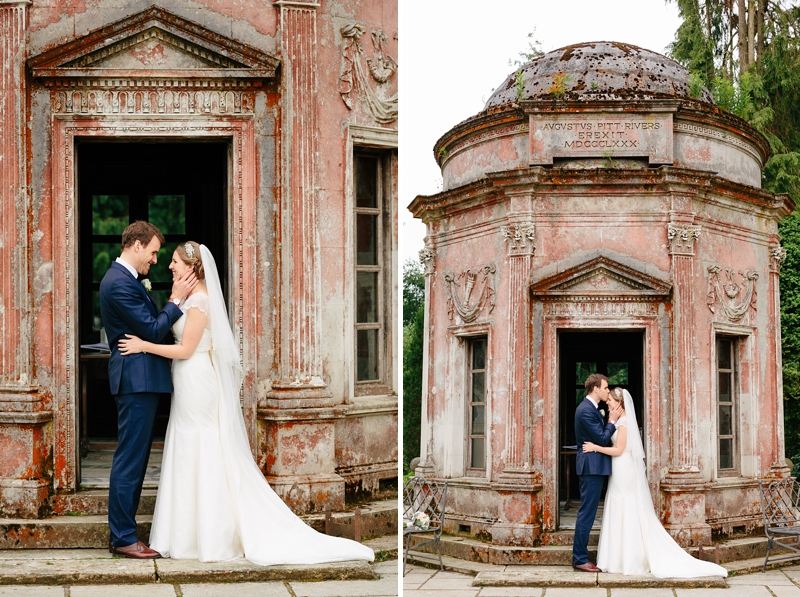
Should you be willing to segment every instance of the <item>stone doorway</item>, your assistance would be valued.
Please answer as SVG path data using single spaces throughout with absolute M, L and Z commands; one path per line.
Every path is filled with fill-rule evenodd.
M 577 406 L 585 396 L 584 381 L 591 373 L 601 373 L 609 377 L 609 387 L 623 387 L 631 393 L 639 426 L 644 427 L 644 362 L 643 355 L 645 339 L 644 329 L 626 330 L 599 330 L 585 331 L 563 330 L 558 333 L 559 357 L 559 463 L 558 482 L 559 528 L 574 528 L 574 522 L 580 497 L 575 466 L 576 443 L 574 429 L 574 416 Z M 646 442 L 643 432 L 642 439 Z
M 171 286 L 171 274 L 168 267 L 173 250 L 182 240 L 191 239 L 207 245 L 215 256 L 223 285 L 227 283 L 227 186 L 229 143 L 225 141 L 203 142 L 179 140 L 157 141 L 84 140 L 76 139 L 76 156 L 79 211 L 78 273 L 79 303 L 78 331 L 80 344 L 79 419 L 80 426 L 81 486 L 94 488 L 107 486 L 111 460 L 116 443 L 117 423 L 116 406 L 108 388 L 107 366 L 108 352 L 94 348 L 106 341 L 102 328 L 98 297 L 99 283 L 109 266 L 119 254 L 121 232 L 130 222 L 141 219 L 154 222 L 164 234 L 166 241 L 148 277 L 153 287 L 152 296 L 157 305 L 162 306 L 168 299 Z M 169 414 L 170 397 L 166 394 L 162 399 L 157 417 L 153 449 L 147 476 L 153 486 L 157 483 L 160 466 L 160 457 Z

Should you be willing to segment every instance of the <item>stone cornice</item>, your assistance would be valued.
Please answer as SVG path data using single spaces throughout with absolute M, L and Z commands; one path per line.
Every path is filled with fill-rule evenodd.
M 701 200 L 706 196 L 718 195 L 737 200 L 752 207 L 785 217 L 792 213 L 796 206 L 790 197 L 718 177 L 711 172 L 668 166 L 643 170 L 569 170 L 557 168 L 536 167 L 495 172 L 474 182 L 433 195 L 416 197 L 408 207 L 414 216 L 423 220 L 436 219 L 471 207 L 504 200 L 506 189 L 511 186 L 527 186 L 532 193 L 575 192 L 578 187 L 581 193 L 607 193 L 607 186 L 615 186 L 615 192 L 635 192 L 652 191 L 654 186 L 663 193 L 677 192 L 690 193 Z

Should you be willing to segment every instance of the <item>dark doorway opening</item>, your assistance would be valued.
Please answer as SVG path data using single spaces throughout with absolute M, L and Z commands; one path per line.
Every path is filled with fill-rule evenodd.
M 147 220 L 158 226 L 167 239 L 148 275 L 152 287 L 151 297 L 162 308 L 168 299 L 172 282 L 168 267 L 174 250 L 179 243 L 194 240 L 209 247 L 214 255 L 225 291 L 227 255 L 228 143 L 187 141 L 99 142 L 87 139 L 78 141 L 76 148 L 77 163 L 79 251 L 79 338 L 82 346 L 104 342 L 99 305 L 99 284 L 108 267 L 120 254 L 121 233 L 128 224 L 136 220 Z M 81 452 L 84 457 L 91 444 L 100 449 L 112 449 L 117 436 L 117 415 L 115 402 L 109 391 L 107 368 L 108 353 L 81 348 L 80 389 Z M 168 418 L 170 397 L 165 395 L 160 404 L 155 433 L 156 442 L 163 441 Z
M 566 510 L 574 515 L 577 508 L 571 506 L 579 500 L 580 496 L 575 464 L 576 445 L 574 427 L 574 417 L 577 406 L 586 396 L 584 385 L 586 378 L 593 373 L 601 373 L 609 377 L 609 387 L 622 387 L 631 393 L 638 423 L 641 428 L 644 424 L 643 409 L 644 372 L 643 368 L 644 330 L 618 331 L 564 331 L 559 332 L 559 467 L 558 479 L 559 487 L 559 501 Z M 641 429 L 643 442 L 645 429 Z

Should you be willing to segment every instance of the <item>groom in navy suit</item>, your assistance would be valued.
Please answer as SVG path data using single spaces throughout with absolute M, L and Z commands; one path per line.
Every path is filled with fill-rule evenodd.
M 581 499 L 576 521 L 573 545 L 573 567 L 577 570 L 589 572 L 600 572 L 599 568 L 588 559 L 588 539 L 596 515 L 605 478 L 611 474 L 611 457 L 597 452 L 584 453 L 582 447 L 585 442 L 589 441 L 601 446 L 609 446 L 611 438 L 616 429 L 615 423 L 621 414 L 621 409 L 615 401 L 610 402 L 614 405 L 610 408 L 608 424 L 604 422 L 598 408 L 600 401 L 608 401 L 608 380 L 604 375 L 595 373 L 589 376 L 585 382 L 586 398 L 578 405 L 575 415 L 575 432 L 577 448 L 576 471 L 579 479 L 580 495 Z
M 135 520 L 151 447 L 155 417 L 160 395 L 173 392 L 170 361 L 160 356 L 144 353 L 122 356 L 117 343 L 129 333 L 154 343 L 161 343 L 176 320 L 183 316 L 178 304 L 190 294 L 198 281 L 192 272 L 173 282 L 172 297 L 160 313 L 144 284 L 137 276 L 147 276 L 151 264 L 157 263 L 157 254 L 165 238 L 155 225 L 137 220 L 123 231 L 121 256 L 112 264 L 101 282 L 99 295 L 102 320 L 107 333 L 111 352 L 109 360 L 109 382 L 118 408 L 118 445 L 113 458 L 110 480 L 108 514 L 110 533 L 109 550 L 118 555 L 140 559 L 157 558 L 161 555 L 137 539 Z

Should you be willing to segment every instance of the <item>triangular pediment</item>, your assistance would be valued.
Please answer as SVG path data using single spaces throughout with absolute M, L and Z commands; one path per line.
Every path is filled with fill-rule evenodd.
M 97 30 L 28 60 L 35 78 L 57 77 L 138 76 L 226 77 L 261 78 L 274 77 L 279 62 L 277 58 L 219 34 L 156 6 Z
M 604 256 L 600 256 L 558 273 L 543 278 L 531 284 L 534 294 L 548 296 L 570 295 L 635 296 L 667 296 L 671 289 L 671 284 Z

